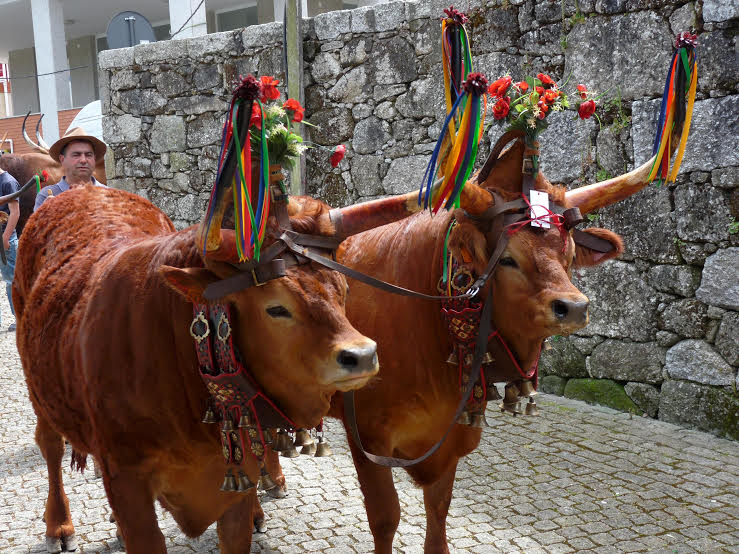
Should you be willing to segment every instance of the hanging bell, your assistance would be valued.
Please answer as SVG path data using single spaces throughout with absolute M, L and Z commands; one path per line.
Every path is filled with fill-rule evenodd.
M 542 351 L 548 351 L 553 349 L 553 348 L 549 339 L 546 339 L 543 343 L 542 347 Z
M 288 448 L 280 452 L 280 453 L 283 457 L 292 458 L 298 457 L 300 454 L 295 447 L 295 445 L 291 443 Z
M 271 446 L 273 443 L 272 433 L 267 429 L 264 429 L 263 432 L 264 445 L 267 446 Z
M 323 436 L 318 437 L 318 442 L 316 446 L 316 450 L 314 456 L 317 457 L 325 457 L 330 456 L 333 454 L 328 444 L 325 440 Z
M 455 366 L 458 366 L 459 361 L 457 353 L 455 348 L 450 354 L 446 361 L 448 363 Z
M 306 429 L 298 429 L 295 435 L 294 446 L 297 447 L 308 445 L 314 442 L 313 438 L 310 436 L 310 432 Z
M 533 399 L 534 398 L 529 398 L 529 400 L 526 406 L 525 410 L 525 414 L 528 415 L 533 416 L 537 416 L 539 415 L 539 411 L 537 406 Z
M 214 412 L 212 408 L 209 406 L 206 410 L 202 422 L 208 424 L 217 423 L 217 420 Z
M 470 426 L 477 428 L 482 428 L 489 427 L 485 417 L 484 413 L 480 412 L 482 413 L 477 413 L 472 415 Z
M 495 362 L 495 359 L 489 351 L 486 351 L 483 358 L 482 364 L 485 365 L 489 365 Z
M 467 411 L 463 411 L 458 418 L 457 417 L 456 423 L 462 425 L 469 425 L 471 424 L 471 420 L 470 413 Z
M 237 492 L 246 492 L 255 487 L 255 483 L 251 482 L 247 474 L 239 469 L 237 483 Z
M 309 455 L 311 456 L 315 454 L 317 450 L 317 446 L 316 442 L 312 440 L 312 442 L 303 446 L 300 452 L 301 455 Z
M 508 412 L 514 415 L 518 415 L 522 413 L 519 406 L 519 390 L 515 383 L 508 383 L 505 388 L 504 398 L 502 403 L 499 406 L 501 412 Z
M 220 490 L 229 492 L 238 490 L 237 486 L 237 482 L 235 477 L 231 469 L 228 469 L 221 487 Z
M 521 382 L 519 396 L 527 398 L 538 394 L 534 387 L 532 382 L 529 380 L 525 380 Z
M 486 387 L 486 396 L 485 401 L 493 401 L 501 399 L 498 389 L 494 383 L 489 383 Z
M 273 446 L 273 450 L 277 452 L 282 452 L 288 449 L 292 445 L 292 441 L 287 433 L 284 429 L 279 429 Z
M 227 415 L 223 423 L 222 430 L 227 431 L 229 432 L 234 430 L 233 420 L 228 416 Z
M 252 417 L 250 413 L 246 412 L 241 416 L 239 423 L 239 428 L 246 428 L 254 426 L 253 418 Z
M 273 489 L 278 486 L 273 480 L 267 471 L 262 466 L 259 482 L 259 488 L 265 491 L 269 491 Z

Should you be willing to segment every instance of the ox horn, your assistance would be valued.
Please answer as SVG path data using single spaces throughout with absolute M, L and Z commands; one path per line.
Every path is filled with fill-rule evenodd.
M 44 140 L 40 134 L 40 127 L 44 114 L 41 115 L 36 125 L 35 132 L 38 143 L 41 149 L 43 149 L 48 154 L 50 147 Z
M 31 112 L 29 111 L 24 118 L 22 125 L 22 135 L 27 144 L 32 148 L 37 151 L 43 152 L 43 150 L 40 146 L 32 141 L 28 135 L 26 128 L 26 123 L 29 116 Z
M 2 146 L 5 142 L 7 138 L 9 131 L 6 131 L 0 141 L 0 154 L 2 151 Z

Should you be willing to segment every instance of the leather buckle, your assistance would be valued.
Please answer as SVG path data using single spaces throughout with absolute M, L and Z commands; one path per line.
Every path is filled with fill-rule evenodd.
M 254 285 L 258 287 L 262 286 L 267 282 L 260 282 L 256 274 L 255 268 L 251 268 L 251 273 L 254 283 Z

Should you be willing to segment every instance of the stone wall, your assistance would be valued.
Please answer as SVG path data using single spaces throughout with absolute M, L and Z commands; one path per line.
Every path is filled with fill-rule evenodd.
M 693 27 L 699 31 L 699 89 L 687 153 L 676 185 L 649 187 L 632 198 L 592 216 L 595 224 L 621 233 L 627 246 L 623 258 L 577 274 L 574 280 L 593 302 L 589 327 L 570 337 L 554 337 L 542 361 L 543 389 L 739 438 L 739 397 L 736 390 L 739 361 L 739 207 L 739 153 L 736 147 L 739 106 L 736 35 L 739 4 L 717 0 L 692 1 L 642 0 L 478 0 L 462 7 L 471 17 L 468 28 L 476 69 L 494 78 L 510 71 L 514 77 L 542 71 L 609 93 L 600 110 L 602 123 L 575 121 L 571 113 L 556 114 L 542 138 L 542 169 L 550 180 L 577 186 L 626 171 L 648 159 L 674 33 Z M 328 147 L 346 143 L 347 155 L 336 170 L 329 167 L 327 151 L 312 149 L 307 156 L 307 191 L 334 205 L 416 189 L 443 120 L 439 18 L 448 2 L 398 2 L 324 14 L 305 21 L 304 46 L 307 118 L 316 125 L 310 140 Z M 180 227 L 196 222 L 204 211 L 215 170 L 219 139 L 231 80 L 241 73 L 273 74 L 283 81 L 280 24 L 269 24 L 232 32 L 103 52 L 100 58 L 100 79 L 110 184 L 145 196 L 164 209 Z M 488 130 L 480 160 L 502 130 L 494 125 Z

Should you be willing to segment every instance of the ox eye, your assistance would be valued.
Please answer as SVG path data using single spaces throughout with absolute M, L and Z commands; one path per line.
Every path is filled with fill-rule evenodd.
M 274 306 L 266 309 L 266 311 L 271 317 L 276 318 L 291 318 L 292 316 L 290 312 L 286 308 L 282 306 Z
M 518 266 L 517 262 L 511 257 L 504 257 L 499 261 L 499 265 L 508 267 L 517 268 Z

